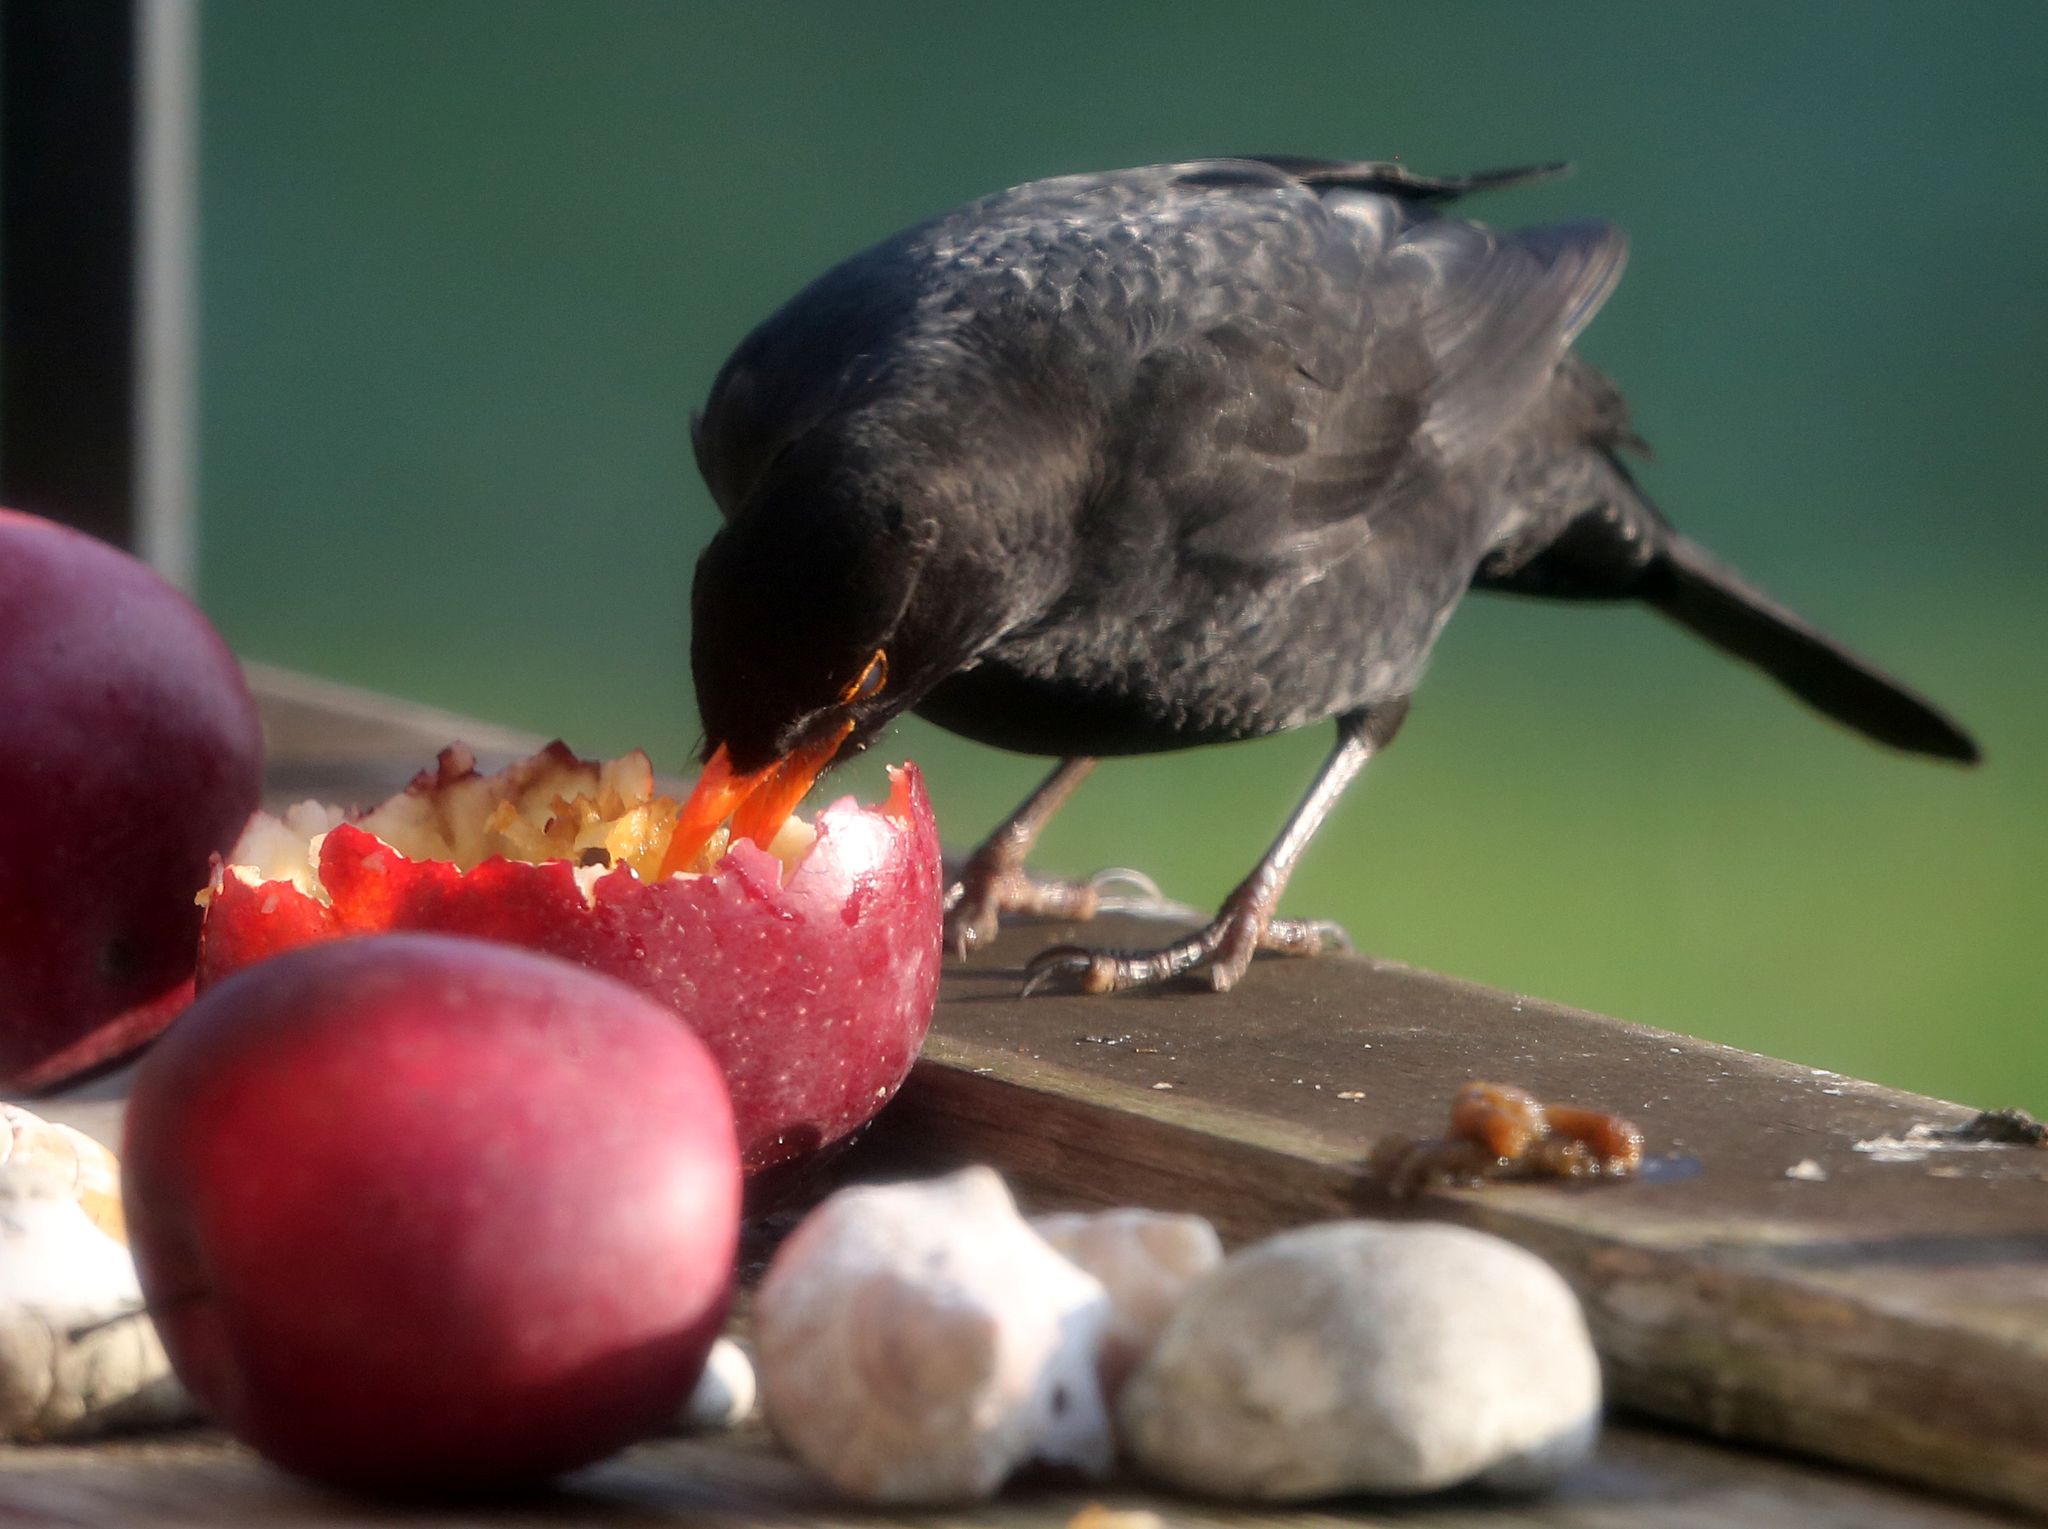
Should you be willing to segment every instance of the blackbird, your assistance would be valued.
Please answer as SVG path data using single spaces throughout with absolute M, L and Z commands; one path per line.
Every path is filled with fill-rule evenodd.
M 1311 953 L 1342 938 L 1333 925 L 1273 917 L 1291 869 L 1339 794 L 1398 729 L 1438 633 L 1468 588 L 1577 600 L 1638 599 L 1765 673 L 1817 710 L 1894 748 L 1970 763 L 1978 749 L 1954 721 L 1751 585 L 1672 528 L 1621 460 L 1638 442 L 1617 388 L 1569 348 L 1618 283 L 1627 243 L 1615 226 L 1588 220 L 1503 232 L 1439 211 L 1463 194 L 1555 173 L 1557 165 L 1433 179 L 1396 164 L 1260 157 L 1205 160 L 1043 180 L 991 195 L 901 232 L 822 275 L 745 338 L 723 367 L 693 430 L 697 462 L 725 518 L 694 576 L 692 660 L 708 755 L 728 805 L 758 791 L 791 802 L 832 757 L 863 747 L 904 710 L 995 747 L 1062 759 L 1040 789 L 971 856 L 951 893 L 946 933 L 956 949 L 987 939 L 1005 911 L 1088 916 L 1103 886 L 1036 879 L 1022 865 L 1032 839 L 1097 759 L 1259 737 L 1334 718 L 1337 744 L 1279 837 L 1206 928 L 1154 951 L 1054 948 L 1031 962 L 1026 980 L 1112 991 L 1197 972 L 1228 989 L 1259 950 Z

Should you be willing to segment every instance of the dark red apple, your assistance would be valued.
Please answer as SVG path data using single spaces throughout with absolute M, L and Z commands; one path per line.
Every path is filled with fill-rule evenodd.
M 205 1407 L 245 1441 L 290 1470 L 342 1484 L 403 1491 L 503 1487 L 575 1469 L 658 1429 L 688 1396 L 728 1305 L 738 1228 L 740 1179 L 729 1104 L 716 1066 L 701 1043 L 661 1007 L 611 979 L 502 944 L 429 936 L 390 936 L 319 944 L 262 964 L 204 993 L 143 1061 L 129 1107 L 123 1156 L 126 1215 L 145 1295 L 178 1375 Z
M 941 866 L 936 826 L 915 766 L 894 771 L 891 797 L 880 809 L 839 801 L 808 822 L 792 817 L 763 849 L 746 838 L 719 839 L 690 872 L 664 873 L 679 805 L 658 793 L 644 754 L 599 764 L 580 760 L 559 743 L 494 775 L 478 774 L 467 751 L 453 747 L 397 797 L 356 816 L 308 802 L 277 819 L 260 813 L 213 879 L 202 944 L 200 985 L 307 941 L 393 930 L 425 930 L 498 939 L 560 956 L 625 981 L 678 1014 L 711 1048 L 730 1087 L 744 1162 L 750 1173 L 793 1161 L 854 1132 L 889 1100 L 912 1066 L 933 1014 L 941 951 Z
M 201 919 L 192 898 L 206 884 L 209 858 L 230 845 L 259 801 L 263 744 L 255 708 L 236 661 L 201 612 L 144 564 L 103 542 L 42 519 L 0 509 L 0 1089 L 49 1087 L 142 1044 L 189 1001 Z

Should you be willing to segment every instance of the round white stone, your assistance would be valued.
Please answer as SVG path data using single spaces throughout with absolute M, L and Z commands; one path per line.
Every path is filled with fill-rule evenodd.
M 1284 1234 L 1234 1255 L 1188 1293 L 1120 1399 L 1121 1440 L 1142 1469 L 1177 1487 L 1221 1496 L 1286 1501 L 1353 1493 L 1414 1494 L 1476 1480 L 1510 1491 L 1546 1485 L 1588 1452 L 1597 1434 L 1601 1394 L 1599 1367 L 1578 1301 L 1561 1277 L 1539 1258 L 1500 1239 L 1456 1227 L 1342 1221 Z

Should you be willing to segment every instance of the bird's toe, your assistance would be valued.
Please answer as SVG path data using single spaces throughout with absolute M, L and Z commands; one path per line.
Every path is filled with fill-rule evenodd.
M 1203 916 L 1200 910 L 1167 896 L 1153 878 L 1141 871 L 1127 867 L 1113 867 L 1096 872 L 1086 883 L 1093 893 L 1096 912 L 1161 919 L 1198 920 Z
M 993 900 L 961 888 L 958 895 L 949 894 L 944 924 L 944 947 L 957 958 L 964 959 L 970 951 L 985 944 L 993 938 L 998 928 L 998 914 Z
M 1356 946 L 1343 926 L 1333 921 L 1306 919 L 1274 919 L 1268 923 L 1259 940 L 1259 949 L 1279 954 L 1308 955 L 1355 952 Z
M 1055 946 L 1042 951 L 1027 964 L 1019 997 L 1027 997 L 1040 990 L 1069 987 L 1081 993 L 1098 994 L 1115 990 L 1118 985 L 1118 959 L 1116 953 L 1075 946 Z
M 1156 881 L 1144 872 L 1130 867 L 1110 867 L 1098 871 L 1088 878 L 1088 883 L 1099 895 L 1115 895 L 1110 889 L 1117 888 L 1127 889 L 1127 894 L 1148 899 L 1162 899 L 1164 895 Z

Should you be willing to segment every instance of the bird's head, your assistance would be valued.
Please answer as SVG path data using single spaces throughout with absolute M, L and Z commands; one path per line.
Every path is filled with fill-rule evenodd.
M 824 768 L 863 749 L 926 688 L 921 647 L 901 629 L 924 562 L 922 538 L 907 526 L 901 504 L 877 484 L 846 470 L 810 471 L 800 462 L 779 467 L 714 539 L 699 561 L 692 591 L 692 667 L 703 730 L 706 770 L 690 809 L 694 817 L 731 812 L 735 834 L 779 823 Z

